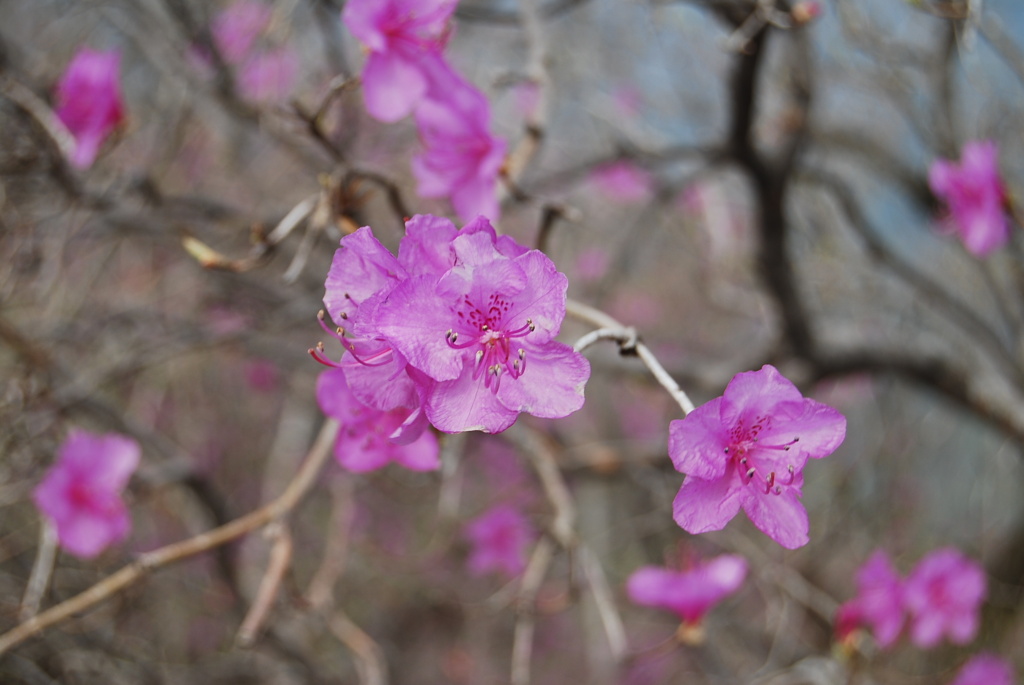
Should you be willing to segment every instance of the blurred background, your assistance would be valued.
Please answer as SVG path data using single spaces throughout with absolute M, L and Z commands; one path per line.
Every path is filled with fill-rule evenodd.
M 257 533 L 155 573 L 92 611 L 63 622 L 0 657 L 3 683 L 506 683 L 527 654 L 527 683 L 947 683 L 968 656 L 982 648 L 1010 658 L 1024 672 L 1020 587 L 1024 581 L 1024 243 L 1015 224 L 1009 245 L 981 260 L 941 227 L 943 209 L 928 189 L 928 167 L 936 158 L 957 159 L 967 140 L 995 140 L 1011 204 L 1021 185 L 1024 6 L 1014 0 L 827 0 L 820 3 L 750 0 L 462 0 L 445 56 L 491 100 L 493 127 L 522 163 L 510 164 L 498 230 L 545 251 L 569 278 L 571 297 L 633 325 L 696 404 L 719 396 L 732 375 L 773 363 L 809 396 L 837 407 L 849 420 L 847 440 L 831 458 L 808 465 L 804 498 L 811 520 L 811 544 L 786 552 L 740 516 L 721 532 L 691 537 L 671 520 L 671 502 L 682 480 L 667 457 L 668 424 L 683 414 L 640 363 L 609 346 L 588 349 L 593 371 L 582 411 L 552 422 L 525 416 L 506 435 L 443 436 L 443 470 L 421 475 L 394 467 L 356 476 L 331 463 L 287 523 L 295 552 L 269 616 L 251 647 L 235 639 L 266 568 L 274 539 Z M 255 509 L 283 492 L 324 422 L 313 395 L 319 367 L 306 352 L 325 336 L 316 322 L 328 266 L 341 236 L 364 224 L 393 249 L 413 213 L 455 216 L 446 201 L 418 198 L 408 162 L 421 148 L 411 119 L 388 125 L 368 118 L 356 78 L 365 59 L 335 0 L 266 0 L 271 17 L 240 62 L 218 56 L 210 28 L 230 3 L 187 0 L 0 1 L 0 630 L 15 627 L 42 533 L 30 496 L 70 427 L 132 435 L 143 447 L 142 464 L 128 491 L 134 529 L 128 540 L 89 562 L 59 555 L 43 605 L 52 606 L 100 581 L 142 552 L 201 533 Z M 868 637 L 838 646 L 832 633 L 835 608 L 854 594 L 853 572 L 879 547 L 904 574 L 927 552 L 946 545 L 982 562 L 990 577 L 982 633 L 969 647 L 878 649 Z M 72 169 L 44 127 L 58 79 L 80 47 L 119 51 L 127 117 L 89 170 Z M 700 644 L 675 643 L 676 617 L 629 603 L 623 584 L 635 568 L 727 553 L 743 554 L 752 568 L 745 586 L 708 615 Z M 516 506 L 530 523 L 523 563 L 544 544 L 552 559 L 527 586 L 521 573 L 473 572 L 466 526 L 497 503 Z M 571 498 L 559 502 L 543 487 L 536 466 L 552 461 Z M 572 541 L 551 531 L 569 503 Z M 589 326 L 567 318 L 561 339 L 574 342 Z

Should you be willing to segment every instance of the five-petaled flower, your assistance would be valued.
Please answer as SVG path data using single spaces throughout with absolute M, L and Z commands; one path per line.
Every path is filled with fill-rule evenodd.
M 911 640 L 920 647 L 927 648 L 937 646 L 944 634 L 957 644 L 966 644 L 976 635 L 979 625 L 980 606 L 987 593 L 986 576 L 981 567 L 954 548 L 944 548 L 935 551 L 923 558 L 907 578 L 904 589 L 904 601 L 911 618 L 910 632 Z
M 33 500 L 40 511 L 52 521 L 56 528 L 59 542 L 66 550 L 79 557 L 88 558 L 94 557 L 110 545 L 124 538 L 130 530 L 130 517 L 120 495 L 139 462 L 140 452 L 138 444 L 128 437 L 116 434 L 96 435 L 74 428 L 58 451 L 59 459 L 33 493 Z
M 120 54 L 116 51 L 105 52 L 82 48 L 76 53 L 56 87 L 56 115 L 72 135 L 75 141 L 75 147 L 69 158 L 70 163 L 77 168 L 87 168 L 93 163 L 104 140 L 125 118 L 119 83 Z
M 951 685 L 1014 685 L 1014 675 L 1011 665 L 1005 660 L 990 653 L 980 653 L 972 658 L 964 665 Z
M 904 583 L 884 551 L 878 549 L 857 572 L 856 579 L 858 594 L 855 598 L 843 604 L 837 612 L 836 623 L 837 638 L 844 639 L 855 630 L 864 625 L 870 626 L 880 647 L 887 648 L 897 640 L 903 628 L 906 612 L 903 599 Z
M 626 586 L 628 596 L 634 603 L 673 611 L 684 624 L 697 625 L 706 613 L 722 599 L 738 591 L 745 579 L 748 570 L 746 561 L 742 557 L 734 555 L 722 555 L 699 563 L 687 570 L 679 571 L 651 566 L 640 568 L 631 575 Z
M 342 14 L 343 22 L 370 52 L 362 74 L 362 80 L 367 110 L 374 118 L 387 122 L 394 122 L 410 114 L 432 88 L 432 72 L 443 60 L 441 53 L 449 33 L 448 23 L 458 0 L 348 0 Z
M 475 575 L 482 575 L 491 571 L 497 571 L 511 577 L 517 576 L 524 570 L 526 563 L 525 554 L 528 546 L 534 537 L 534 532 L 528 521 L 519 510 L 506 504 L 494 506 L 466 525 L 463 533 L 472 546 L 468 562 L 469 571 Z
M 993 141 L 969 142 L 964 145 L 960 164 L 947 160 L 936 160 L 929 169 L 929 183 L 933 192 L 948 205 L 950 213 L 950 225 L 960 236 L 967 250 L 976 256 L 983 257 L 1006 243 L 1009 238 L 1009 223 L 1005 212 L 1006 194 L 998 169 L 998 148 Z
M 798 389 L 772 366 L 766 364 L 761 370 L 737 374 L 728 385 L 723 396 L 710 401 L 670 425 L 669 453 L 676 470 L 688 474 L 674 502 L 674 518 L 679 525 L 692 534 L 722 529 L 742 508 L 757 527 L 786 548 L 796 548 L 808 543 L 808 521 L 806 511 L 800 502 L 803 480 L 802 470 L 808 458 L 822 458 L 832 453 L 845 438 L 846 419 L 833 408 L 802 396 Z

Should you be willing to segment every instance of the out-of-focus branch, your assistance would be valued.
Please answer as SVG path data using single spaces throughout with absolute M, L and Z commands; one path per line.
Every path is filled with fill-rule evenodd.
M 36 615 L 53 571 L 58 541 L 55 527 L 47 517 L 43 516 L 40 521 L 40 536 L 36 559 L 26 589 L 19 612 L 19 620 L 24 621 Z
M 263 507 L 220 527 L 188 539 L 140 555 L 138 559 L 81 593 L 31 618 L 0 636 L 0 655 L 40 632 L 106 600 L 141 580 L 155 570 L 215 548 L 282 518 L 288 514 L 309 490 L 330 454 L 338 429 L 337 421 L 327 420 L 315 442 L 295 476 L 280 496 Z
M 517 600 L 517 618 L 513 638 L 511 674 L 512 685 L 528 685 L 530 681 L 530 669 L 535 621 L 537 594 L 553 558 L 554 550 L 554 542 L 545 536 L 539 540 L 535 547 L 523 576 L 523 580 Z
M 239 647 L 247 648 L 253 645 L 260 630 L 269 614 L 277 595 L 282 581 L 290 565 L 293 552 L 293 540 L 287 527 L 278 520 L 265 527 L 265 535 L 272 540 L 271 552 L 266 570 L 258 588 L 255 598 L 236 635 L 236 643 Z

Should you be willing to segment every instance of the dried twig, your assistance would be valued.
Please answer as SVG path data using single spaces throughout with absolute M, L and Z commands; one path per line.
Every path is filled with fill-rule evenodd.
M 40 539 L 36 559 L 29 579 L 19 613 L 19 620 L 25 621 L 36 615 L 52 573 L 56 556 L 57 542 L 56 530 L 52 522 L 45 516 L 41 518 Z
M 252 646 L 273 605 L 282 581 L 290 565 L 293 553 L 293 540 L 288 528 L 282 522 L 276 521 L 266 527 L 265 535 L 273 541 L 267 567 L 259 586 L 255 598 L 236 635 L 236 643 L 239 647 L 247 648 Z

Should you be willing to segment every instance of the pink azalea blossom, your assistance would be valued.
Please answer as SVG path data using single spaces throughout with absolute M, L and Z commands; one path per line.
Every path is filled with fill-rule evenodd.
M 376 240 L 368 226 L 343 239 L 327 279 L 324 302 L 335 322 L 340 322 L 351 336 L 342 340 L 347 350 L 340 363 L 354 393 L 365 404 L 383 410 L 420 403 L 430 423 L 444 432 L 475 430 L 498 432 L 510 426 L 521 411 L 545 418 L 564 417 L 583 406 L 583 387 L 589 375 L 589 363 L 570 347 L 554 340 L 565 313 L 566 279 L 542 253 L 522 247 L 506 236 L 498 237 L 489 222 L 481 216 L 460 231 L 448 220 L 430 216 L 414 216 L 409 222 L 397 258 Z M 318 360 L 335 366 L 317 352 Z
M 343 21 L 356 38 L 366 46 L 369 54 L 362 76 L 367 111 L 376 119 L 388 122 L 396 121 L 411 113 L 426 95 L 431 86 L 430 66 L 436 66 L 448 35 L 448 24 L 458 0 L 348 0 L 342 13 Z
M 674 612 L 686 624 L 697 624 L 712 607 L 726 597 L 738 591 L 745 579 L 748 569 L 746 561 L 738 555 L 722 555 L 699 563 L 691 569 L 679 572 L 670 569 L 650 566 L 639 569 L 630 576 L 626 587 L 629 598 L 636 604 L 664 609 Z
M 56 87 L 56 114 L 75 139 L 75 147 L 69 159 L 70 163 L 77 168 L 87 168 L 93 163 L 103 142 L 125 117 L 119 83 L 120 54 L 116 51 L 105 52 L 82 48 L 76 53 Z
M 955 644 L 965 644 L 971 641 L 978 631 L 980 606 L 987 593 L 985 573 L 979 565 L 952 548 L 944 548 L 931 553 L 921 560 L 906 580 L 904 594 L 905 604 L 911 616 L 910 636 L 913 642 L 920 647 L 927 648 L 936 646 L 945 634 Z
M 649 196 L 654 186 L 654 178 L 650 172 L 627 160 L 622 160 L 597 167 L 591 174 L 590 180 L 601 194 L 621 202 L 633 202 L 640 201 Z
M 611 258 L 607 250 L 601 247 L 590 247 L 581 251 L 577 257 L 575 267 L 576 274 L 580 280 L 592 281 L 599 279 L 607 272 L 610 265 Z
M 438 444 L 433 433 L 426 429 L 426 423 L 419 410 L 400 407 L 385 411 L 369 407 L 360 402 L 348 387 L 343 367 L 322 372 L 317 384 L 317 400 L 324 413 L 338 420 L 341 425 L 335 445 L 335 456 L 340 465 L 353 472 L 367 472 L 381 468 L 392 462 L 414 471 L 429 471 L 439 469 Z
M 58 451 L 58 461 L 33 493 L 33 499 L 38 509 L 54 523 L 61 546 L 74 555 L 84 558 L 94 557 L 110 545 L 124 538 L 130 530 L 130 517 L 120 495 L 138 464 L 141 450 L 134 440 L 118 434 L 96 435 L 74 428 Z
M 292 93 L 299 70 L 299 62 L 297 53 L 289 47 L 282 47 L 277 49 L 253 54 L 242 66 L 238 79 L 239 92 L 245 99 L 259 103 L 268 103 L 283 100 Z
M 822 458 L 832 453 L 845 438 L 846 419 L 833 408 L 802 396 L 798 389 L 772 366 L 766 364 L 761 370 L 737 374 L 727 386 L 724 395 L 699 407 L 682 420 L 673 421 L 670 426 L 669 453 L 676 469 L 688 475 L 674 501 L 674 518 L 682 528 L 694 534 L 721 529 L 742 509 L 757 527 L 784 547 L 792 549 L 808 543 L 808 521 L 806 511 L 800 502 L 803 482 L 802 470 L 808 458 Z
M 1015 681 L 1012 667 L 1007 661 L 995 655 L 988 653 L 982 653 L 973 657 L 964 665 L 951 685 L 1014 685 Z
M 272 8 L 265 4 L 254 0 L 238 0 L 217 14 L 211 24 L 211 35 L 219 53 L 227 64 L 239 64 L 248 56 L 255 41 L 269 26 L 272 16 Z
M 491 571 L 497 571 L 511 577 L 518 576 L 526 567 L 526 549 L 535 536 L 533 529 L 523 515 L 514 507 L 507 505 L 497 505 L 466 525 L 464 533 L 472 546 L 468 564 L 470 572 L 475 575 L 482 575 Z
M 415 118 L 425 150 L 412 160 L 412 170 L 417 182 L 417 191 L 420 196 L 430 198 L 449 197 L 458 216 L 466 221 L 481 215 L 496 221 L 500 214 L 497 192 L 498 175 L 504 162 L 507 142 L 489 133 L 490 107 L 484 95 L 443 62 L 438 62 L 431 72 L 431 94 L 416 107 Z
M 836 621 L 836 631 L 840 640 L 864 624 L 870 626 L 879 645 L 883 648 L 889 647 L 898 639 L 903 627 L 906 611 L 903 598 L 903 582 L 883 550 L 877 550 L 857 572 L 856 579 L 858 590 L 857 596 L 840 607 Z
M 983 257 L 1006 243 L 1009 239 L 1010 226 L 1005 211 L 1006 195 L 998 168 L 998 150 L 994 141 L 970 142 L 964 145 L 960 164 L 946 160 L 936 160 L 929 169 L 929 183 L 932 191 L 949 206 L 951 226 L 960 236 L 967 250 L 976 256 Z

